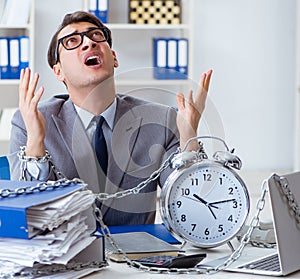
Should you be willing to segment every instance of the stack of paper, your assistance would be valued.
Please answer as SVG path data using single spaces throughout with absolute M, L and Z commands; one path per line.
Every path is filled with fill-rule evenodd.
M 90 237 L 87 227 L 84 221 L 85 217 L 77 215 L 56 229 L 45 234 L 39 235 L 29 240 L 24 239 L 4 238 L 0 238 L 0 260 L 8 260 L 24 266 L 32 266 L 36 262 L 45 264 L 54 263 L 65 264 L 94 240 L 94 237 Z
M 52 230 L 71 218 L 73 216 L 91 207 L 91 206 L 94 201 L 94 197 L 91 193 L 91 191 L 79 191 L 72 194 L 57 200 L 32 207 L 27 210 L 27 216 L 28 224 L 31 229 L 31 233 L 35 234 L 41 231 L 45 231 L 47 229 Z
M 0 237 L 0 277 L 11 275 L 22 270 L 34 268 L 38 265 L 42 267 L 45 265 L 49 266 L 56 265 L 66 265 L 73 261 L 79 254 L 84 253 L 94 245 L 97 251 L 90 251 L 82 257 L 86 261 L 94 261 L 105 262 L 103 237 L 91 236 L 96 228 L 96 223 L 92 214 L 92 205 L 94 201 L 94 196 L 92 192 L 86 189 L 86 184 L 76 184 L 43 191 L 36 191 L 31 194 L 24 194 L 0 198 L 0 232 L 2 237 Z M 0 180 L 0 191 L 4 189 L 22 189 L 36 185 L 36 182 L 13 181 Z M 62 278 L 68 278 L 72 273 L 72 278 L 81 278 L 75 276 L 76 272 L 73 270 L 69 273 L 64 272 Z M 78 274 L 84 274 L 95 271 L 100 268 L 88 268 L 84 271 L 78 271 Z M 95 245 L 95 241 L 100 243 L 100 247 Z M 91 217 L 93 220 L 93 226 L 90 225 Z M 92 258 L 88 257 L 93 254 Z

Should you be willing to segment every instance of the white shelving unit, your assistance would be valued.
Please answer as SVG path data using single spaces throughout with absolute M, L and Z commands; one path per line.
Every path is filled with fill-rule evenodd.
M 30 66 L 33 70 L 34 62 L 34 23 L 35 19 L 34 13 L 35 9 L 34 4 L 34 0 L 31 0 L 30 16 L 28 24 L 22 25 L 8 25 L 0 24 L 0 37 L 2 36 L 6 37 L 21 36 L 25 35 L 30 37 Z M 13 108 L 18 107 L 18 93 L 19 79 L 0 79 L 0 96 L 1 100 L 0 105 L 0 116 L 1 118 L 1 113 L 4 108 Z M 9 140 L 0 140 L 0 156 L 8 153 L 9 149 Z
M 136 24 L 128 23 L 129 0 L 116 0 L 109 1 L 108 14 L 108 23 L 105 24 L 112 32 L 113 49 L 115 50 L 119 61 L 119 66 L 116 70 L 116 83 L 117 91 L 123 93 L 134 94 L 138 97 L 142 97 L 150 100 L 173 105 L 168 94 L 159 94 L 160 88 L 162 92 L 176 93 L 180 91 L 185 92 L 190 84 L 190 80 L 159 80 L 153 78 L 153 55 L 152 40 L 156 37 L 183 37 L 188 38 L 189 44 L 188 75 L 192 77 L 193 63 L 192 55 L 193 51 L 192 26 L 192 20 L 193 0 L 181 0 L 181 24 Z M 83 0 L 83 9 L 88 11 L 88 4 L 89 0 Z M 175 97 L 170 98 L 175 102 Z

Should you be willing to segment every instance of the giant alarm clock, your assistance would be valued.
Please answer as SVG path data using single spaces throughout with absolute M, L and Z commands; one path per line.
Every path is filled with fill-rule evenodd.
M 167 228 L 175 237 L 198 247 L 205 248 L 209 248 L 218 246 L 228 242 L 235 237 L 245 224 L 249 211 L 250 204 L 248 191 L 244 182 L 234 169 L 241 169 L 241 160 L 229 150 L 226 144 L 222 139 L 215 137 L 197 137 L 190 140 L 205 138 L 209 138 L 223 142 L 226 148 L 226 151 L 216 151 L 210 160 L 203 149 L 203 143 L 199 142 L 201 147 L 198 152 L 192 151 L 183 151 L 173 157 L 170 164 L 173 171 L 168 178 L 162 188 L 160 200 L 160 208 L 162 219 Z

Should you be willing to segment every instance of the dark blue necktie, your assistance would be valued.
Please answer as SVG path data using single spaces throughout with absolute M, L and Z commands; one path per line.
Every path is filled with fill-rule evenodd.
M 103 116 L 99 116 L 101 117 L 97 117 L 97 123 L 98 121 L 97 127 L 95 131 L 94 138 L 94 142 L 95 150 L 97 157 L 99 163 L 102 170 L 105 175 L 107 174 L 108 155 L 107 151 L 107 147 L 105 139 L 103 132 L 102 125 L 105 120 Z

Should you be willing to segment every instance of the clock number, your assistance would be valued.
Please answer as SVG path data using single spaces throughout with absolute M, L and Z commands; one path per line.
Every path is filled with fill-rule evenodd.
M 196 227 L 196 224 L 191 224 L 192 228 L 192 231 L 194 231 Z
M 204 233 L 207 237 L 210 233 L 208 228 L 206 228 L 204 232 Z
M 233 220 L 233 216 L 231 214 L 228 218 L 228 221 L 232 222 Z
M 191 182 L 192 186 L 198 186 L 198 178 L 191 178 Z
M 221 186 L 223 183 L 223 178 L 219 178 L 220 184 Z
M 219 225 L 218 230 L 218 232 L 222 232 L 223 230 L 223 225 Z
M 181 215 L 181 220 L 182 222 L 186 222 L 186 215 L 184 214 Z
M 182 191 L 182 196 L 188 196 L 190 193 L 190 189 L 188 188 L 184 188 L 186 189 L 181 189 Z
M 234 200 L 233 203 L 233 208 L 237 208 L 238 206 L 238 204 L 236 200 Z
M 229 191 L 229 195 L 233 195 L 233 188 L 231 187 L 227 190 Z
M 211 181 L 211 174 L 203 174 L 204 180 L 205 181 Z
M 182 203 L 179 199 L 176 203 L 179 209 L 181 207 Z

